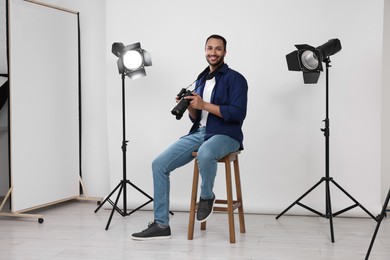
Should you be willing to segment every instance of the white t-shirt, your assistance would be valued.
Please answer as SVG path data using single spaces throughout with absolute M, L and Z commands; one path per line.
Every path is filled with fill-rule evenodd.
M 210 102 L 212 93 L 213 90 L 216 82 L 215 81 L 215 77 L 211 78 L 213 79 L 207 80 L 206 79 L 205 86 L 203 92 L 203 100 L 206 102 Z M 210 113 L 206 112 L 208 111 L 202 110 L 201 120 L 200 122 L 200 126 L 206 126 L 208 114 Z

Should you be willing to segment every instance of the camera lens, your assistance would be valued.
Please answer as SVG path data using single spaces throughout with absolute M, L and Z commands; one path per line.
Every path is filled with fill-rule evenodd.
M 186 99 L 183 98 L 172 110 L 171 113 L 176 116 L 176 119 L 180 120 L 185 111 L 188 107 L 189 106 L 190 100 Z

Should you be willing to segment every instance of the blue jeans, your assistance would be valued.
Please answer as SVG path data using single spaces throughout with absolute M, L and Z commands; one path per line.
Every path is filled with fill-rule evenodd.
M 194 159 L 191 152 L 198 151 L 197 162 L 198 160 L 199 171 L 202 180 L 201 185 L 201 191 L 200 196 L 204 199 L 210 199 L 214 197 L 213 188 L 217 170 L 217 161 L 226 155 L 239 149 L 239 142 L 229 136 L 223 135 L 217 135 L 213 136 L 204 142 L 205 128 L 203 127 L 191 134 L 184 136 L 169 147 L 152 162 L 152 166 L 154 186 L 154 219 L 157 223 L 165 226 L 169 226 L 169 205 L 170 183 L 170 173 L 177 168 L 182 166 L 190 162 Z

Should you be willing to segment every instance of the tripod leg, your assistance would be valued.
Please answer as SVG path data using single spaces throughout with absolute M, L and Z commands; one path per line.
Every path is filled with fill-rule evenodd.
M 122 184 L 122 182 L 120 182 L 115 188 L 103 201 L 94 212 L 96 213 L 110 198 L 113 194 Z
M 347 196 L 354 202 L 355 202 L 356 206 L 358 206 L 362 209 L 372 218 L 376 221 L 377 221 L 376 217 L 374 216 L 364 207 L 355 199 L 347 192 L 338 184 L 332 179 L 330 181 L 338 188 Z M 340 211 L 340 213 L 339 214 L 343 212 L 345 211 Z
M 105 230 L 108 230 L 111 220 L 113 216 L 114 211 L 117 210 L 117 204 L 121 194 L 122 189 L 125 184 L 126 183 L 122 182 L 120 184 L 120 188 L 116 199 L 114 204 L 108 221 L 106 226 Z M 126 215 L 126 212 L 125 213 Z
M 131 214 L 137 211 L 148 204 L 154 200 L 150 200 L 146 202 L 140 206 L 128 213 L 128 215 L 132 215 Z
M 381 213 L 378 218 L 378 222 L 377 224 L 372 238 L 367 252 L 365 260 L 368 260 L 369 256 L 373 246 L 374 242 L 376 238 L 377 233 L 381 224 L 382 220 L 386 214 L 388 204 L 390 197 L 390 189 L 389 189 L 385 202 L 382 209 Z
M 152 197 L 138 187 L 134 184 L 128 180 L 126 182 L 134 188 L 141 193 L 146 197 L 149 198 L 149 201 L 145 203 L 137 208 L 131 211 L 128 215 L 129 215 L 137 211 L 148 204 L 154 200 Z M 168 212 L 172 215 L 173 215 L 175 214 L 171 211 Z
M 329 218 L 330 225 L 331 241 L 333 244 L 334 242 L 334 237 L 333 220 L 333 216 L 332 212 L 331 203 L 330 190 L 329 179 L 327 179 L 326 184 L 326 214 Z
M 311 188 L 300 197 L 294 202 L 289 206 L 282 212 L 276 217 L 276 219 L 280 218 L 283 215 L 291 208 L 296 204 L 308 194 L 313 190 L 325 180 L 325 178 L 320 178 L 322 179 L 318 182 Z
M 138 191 L 151 200 L 153 200 L 153 198 L 145 192 L 135 185 L 128 180 L 126 182 Z

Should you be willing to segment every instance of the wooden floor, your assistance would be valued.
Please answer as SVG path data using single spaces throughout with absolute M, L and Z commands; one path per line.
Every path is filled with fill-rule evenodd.
M 103 259 L 157 259 L 161 260 L 178 259 L 263 259 L 271 260 L 292 259 L 306 260 L 329 259 L 349 260 L 364 259 L 376 225 L 375 221 L 369 218 L 350 218 L 340 217 L 334 218 L 335 243 L 330 242 L 329 220 L 321 217 L 295 216 L 284 215 L 277 221 L 274 215 L 257 215 L 249 214 L 245 215 L 247 231 L 244 235 L 238 232 L 238 224 L 236 220 L 237 244 L 229 244 L 228 239 L 227 218 L 225 214 L 214 214 L 208 222 L 207 231 L 200 231 L 198 222 L 195 227 L 194 241 L 187 241 L 188 212 L 176 212 L 171 221 L 172 239 L 156 241 L 133 241 L 129 235 L 144 229 L 153 216 L 152 211 L 138 211 L 129 216 L 123 217 L 115 212 L 109 229 L 106 232 L 105 228 L 111 210 L 102 209 L 95 213 L 96 204 L 92 202 L 71 201 L 33 212 L 44 215 L 44 223 L 40 224 L 36 219 L 26 218 L 12 218 L 4 217 L 0 218 L 0 259 L 4 260 L 13 259 L 21 260 L 36 259 L 42 260 L 49 259 L 92 259 L 96 260 Z M 389 220 L 385 218 L 380 228 L 371 254 L 370 259 L 390 260 L 390 225 Z

